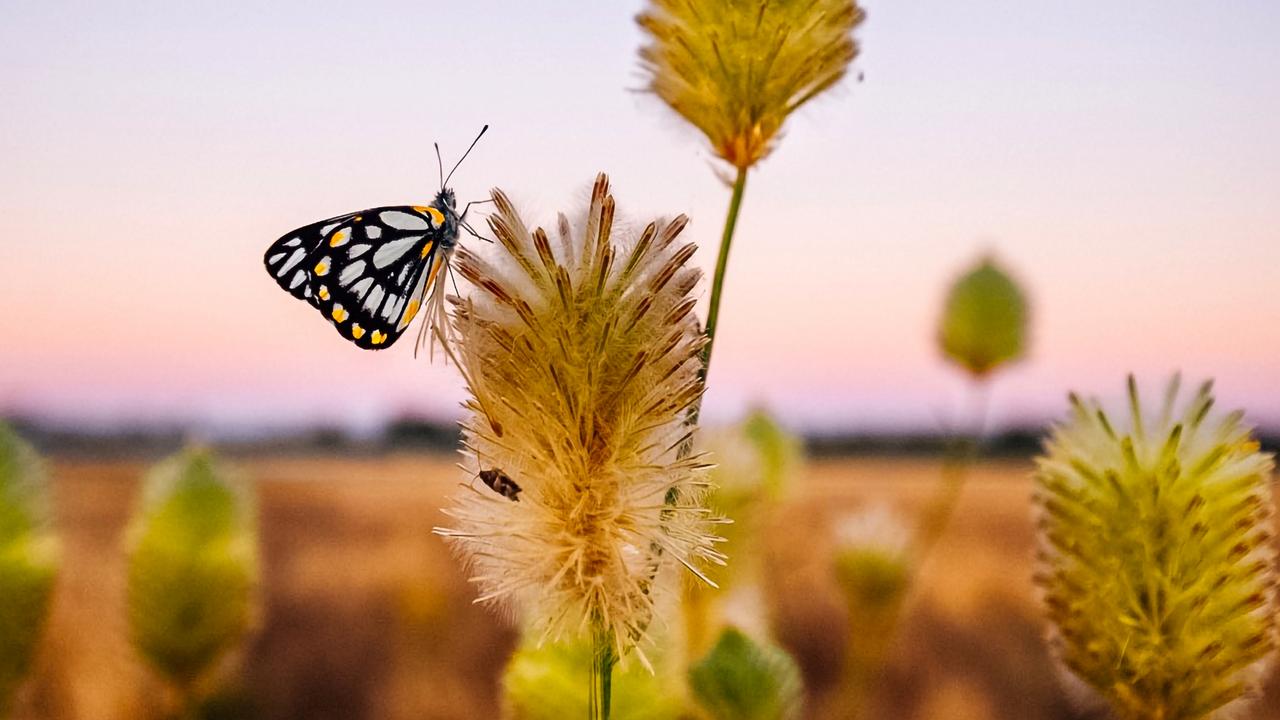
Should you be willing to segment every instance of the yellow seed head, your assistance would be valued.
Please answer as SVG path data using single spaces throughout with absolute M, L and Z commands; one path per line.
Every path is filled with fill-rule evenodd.
M 1037 579 L 1053 629 L 1052 648 L 1065 666 L 1108 701 L 1119 720 L 1193 720 L 1207 717 L 1253 694 L 1277 643 L 1271 520 L 1273 502 L 1268 485 L 1273 467 L 1271 456 L 1260 453 L 1239 413 L 1215 417 L 1209 382 L 1184 406 L 1177 406 L 1178 380 L 1170 382 L 1162 404 L 1151 414 L 1141 406 L 1132 376 L 1129 381 L 1129 420 L 1115 423 L 1096 402 L 1071 397 L 1071 417 L 1053 430 L 1036 473 L 1040 547 Z
M 675 578 L 665 570 L 678 562 L 697 574 L 701 560 L 722 563 L 703 503 L 706 465 L 700 456 L 678 457 L 691 432 L 683 419 L 702 391 L 697 375 L 702 337 L 692 310 L 699 271 L 687 265 L 695 246 L 677 240 L 687 218 L 651 222 L 638 234 L 617 229 L 607 177 L 597 177 L 588 211 L 574 223 L 561 214 L 554 239 L 541 228 L 530 229 L 501 190 L 491 193 L 496 209 L 488 224 L 498 243 L 487 257 L 460 248 L 455 267 L 476 289 L 466 301 L 454 299 L 453 334 L 457 339 L 457 360 L 471 392 L 463 427 L 470 482 L 454 497 L 452 529 L 438 529 L 470 563 L 483 600 L 504 602 L 546 637 L 579 636 L 589 623 L 605 628 L 621 655 L 645 635 L 657 592 Z
M 637 20 L 651 39 L 640 51 L 643 66 L 650 77 L 648 87 L 676 112 L 707 135 L 716 154 L 736 168 L 749 168 L 769 153 L 789 113 L 838 82 L 860 50 L 851 33 L 866 16 L 853 0 L 653 0 Z

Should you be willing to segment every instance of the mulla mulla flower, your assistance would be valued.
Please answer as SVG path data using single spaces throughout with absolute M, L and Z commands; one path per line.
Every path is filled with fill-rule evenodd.
M 615 206 L 606 176 L 596 178 L 588 211 L 573 222 L 561 214 L 554 236 L 526 224 L 503 191 L 492 191 L 496 210 L 488 222 L 499 244 L 485 257 L 460 248 L 456 268 L 476 289 L 467 300 L 455 299 L 453 322 L 456 359 L 471 394 L 462 428 L 473 481 L 455 496 L 452 528 L 439 528 L 469 563 L 483 600 L 505 603 L 543 638 L 595 636 L 596 647 L 619 657 L 636 646 L 651 623 L 656 594 L 674 578 L 667 569 L 678 563 L 699 576 L 703 562 L 724 563 L 704 500 L 707 466 L 702 457 L 678 452 L 694 432 L 683 420 L 702 393 L 698 370 L 702 339 L 693 310 L 700 271 L 688 265 L 695 246 L 677 240 L 688 219 L 651 222 L 635 233 L 614 225 Z
M 1158 408 L 1144 408 L 1130 376 L 1128 419 L 1112 419 L 1097 402 L 1071 395 L 1071 416 L 1052 431 L 1036 473 L 1040 547 L 1037 579 L 1053 629 L 1052 648 L 1065 667 L 1104 698 L 1120 720 L 1192 720 L 1214 716 L 1252 696 L 1273 654 L 1277 639 L 1271 520 L 1273 505 L 1268 484 L 1274 464 L 1253 439 L 1239 412 L 1215 415 L 1210 383 L 1205 383 L 1188 403 L 1178 404 L 1179 379 L 1171 381 Z
M 637 21 L 652 39 L 639 53 L 651 78 L 649 88 L 682 117 L 707 135 L 716 154 L 735 168 L 745 169 L 768 155 L 789 114 L 839 81 L 859 51 L 851 33 L 866 16 L 853 0 L 653 0 Z

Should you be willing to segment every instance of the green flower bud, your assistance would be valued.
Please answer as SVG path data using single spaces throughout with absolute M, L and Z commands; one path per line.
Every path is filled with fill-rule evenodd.
M 709 654 L 689 670 L 689 684 L 697 701 L 716 720 L 784 720 L 800 717 L 803 685 L 798 667 L 789 654 L 776 646 L 756 642 L 736 628 L 725 628 Z
M 1003 364 L 1019 358 L 1025 350 L 1028 317 L 1027 302 L 1017 283 L 988 257 L 980 261 L 976 267 L 960 277 L 951 288 L 946 300 L 938 331 L 938 341 L 944 355 L 976 377 L 984 377 Z
M 28 672 L 48 613 L 58 565 L 58 543 L 48 528 L 47 479 L 43 465 L 32 448 L 4 425 L 0 423 L 0 716 L 4 713 L 18 685 Z
M 157 672 L 178 688 L 190 688 L 226 653 L 235 647 L 250 627 L 254 613 L 258 571 L 256 520 L 251 500 L 240 483 L 224 474 L 206 451 L 189 450 L 158 465 L 146 479 L 142 506 L 128 529 L 127 608 L 132 640 L 136 649 Z
M 1178 378 L 1169 384 L 1161 407 L 1149 415 L 1141 406 L 1135 384 L 1130 376 L 1128 421 L 1116 422 L 1097 403 L 1071 396 L 1072 416 L 1052 431 L 1036 473 L 1040 564 L 1036 576 L 1053 629 L 1052 644 L 1056 656 L 1074 674 L 1108 701 L 1119 720 L 1194 720 L 1251 696 L 1277 643 L 1272 538 L 1271 457 L 1260 452 L 1238 412 L 1221 417 L 1210 413 L 1214 401 L 1207 382 L 1187 405 L 1177 407 Z

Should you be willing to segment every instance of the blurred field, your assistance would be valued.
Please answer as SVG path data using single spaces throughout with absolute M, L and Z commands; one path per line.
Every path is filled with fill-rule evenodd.
M 261 623 L 243 657 L 232 659 L 221 701 L 225 717 L 316 720 L 496 718 L 497 681 L 516 636 L 500 618 L 470 603 L 472 593 L 444 544 L 429 531 L 444 520 L 438 508 L 459 477 L 451 456 L 399 455 L 386 458 L 242 459 L 237 465 L 259 484 L 265 584 Z M 1030 463 L 986 463 L 975 470 L 954 520 L 911 603 L 903 635 L 881 687 L 874 718 L 1029 719 L 1093 717 L 1066 696 L 1048 662 L 1029 580 L 1032 537 L 1028 503 Z M 52 618 L 34 679 L 20 695 L 18 720 L 132 720 L 156 717 L 165 703 L 159 687 L 131 655 L 124 626 L 121 536 L 145 462 L 54 461 L 57 523 L 64 539 L 65 560 Z M 779 637 L 799 658 L 812 691 L 820 697 L 836 678 L 845 637 L 841 607 L 827 573 L 826 529 L 834 518 L 868 500 L 885 499 L 910 515 L 931 490 L 939 468 L 931 460 L 867 459 L 812 463 L 770 533 L 766 567 Z M 1273 678 L 1252 718 L 1280 718 L 1280 682 Z

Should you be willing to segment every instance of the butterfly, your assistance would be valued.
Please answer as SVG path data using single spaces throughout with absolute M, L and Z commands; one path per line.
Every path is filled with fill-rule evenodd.
M 420 312 L 426 311 L 430 317 L 423 325 L 419 339 L 442 318 L 444 308 L 441 275 L 446 273 L 461 229 L 480 237 L 466 222 L 467 207 L 458 213 L 454 191 L 448 187 L 448 180 L 487 129 L 486 124 L 446 178 L 440 165 L 441 189 L 430 204 L 423 206 L 385 206 L 349 213 L 306 225 L 282 236 L 271 244 L 264 255 L 265 267 L 283 290 L 315 307 L 343 337 L 364 349 L 377 350 L 391 347 Z

